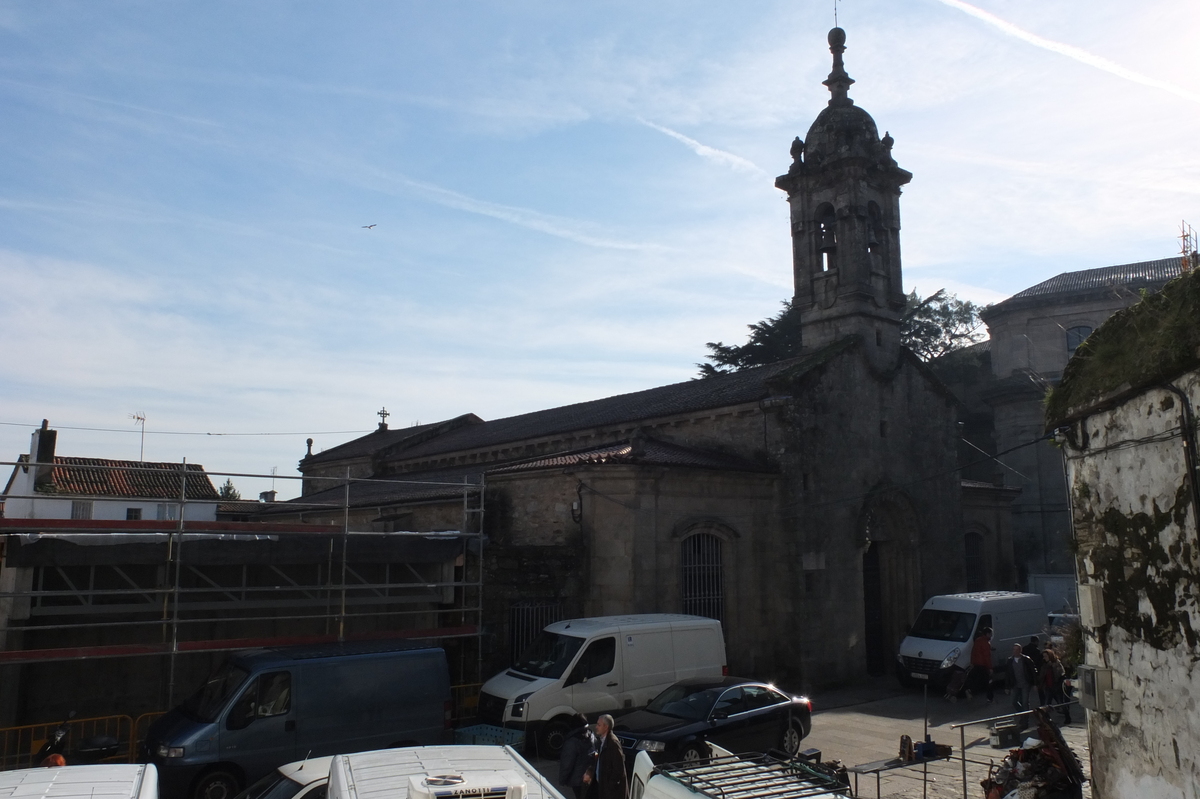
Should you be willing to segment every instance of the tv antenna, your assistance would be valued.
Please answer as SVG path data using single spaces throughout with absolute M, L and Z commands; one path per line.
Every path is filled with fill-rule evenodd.
M 838 27 L 838 4 L 839 0 L 834 0 L 833 4 L 834 18 L 834 27 Z
M 1200 267 L 1200 256 L 1197 252 L 1198 248 L 1197 233 L 1186 221 L 1181 221 L 1181 232 L 1179 238 L 1181 242 L 1181 263 L 1182 271 L 1186 273 L 1191 269 Z
M 128 413 L 128 417 L 133 420 L 135 424 L 141 426 L 140 442 L 139 457 L 139 461 L 144 461 L 144 441 L 146 417 L 144 412 Z

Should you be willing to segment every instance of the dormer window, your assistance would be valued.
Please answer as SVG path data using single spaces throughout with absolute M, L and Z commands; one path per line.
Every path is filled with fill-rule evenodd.
M 1068 354 L 1073 355 L 1081 344 L 1088 338 L 1093 331 L 1093 328 L 1086 326 L 1076 326 L 1066 330 L 1066 342 Z

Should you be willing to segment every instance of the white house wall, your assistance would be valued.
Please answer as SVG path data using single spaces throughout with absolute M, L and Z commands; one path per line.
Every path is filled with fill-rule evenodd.
M 1085 663 L 1113 669 L 1113 687 L 1123 695 L 1123 710 L 1118 714 L 1089 712 L 1089 733 L 1096 797 L 1200 797 L 1200 604 L 1200 548 L 1197 541 L 1197 512 L 1186 476 L 1180 398 L 1169 391 L 1154 388 L 1113 409 L 1095 413 L 1072 425 L 1066 452 L 1076 535 L 1079 546 L 1080 583 L 1101 586 L 1104 617 L 1090 619 L 1085 608 Z M 1193 408 L 1200 406 L 1200 372 L 1192 372 L 1173 382 L 1188 395 Z

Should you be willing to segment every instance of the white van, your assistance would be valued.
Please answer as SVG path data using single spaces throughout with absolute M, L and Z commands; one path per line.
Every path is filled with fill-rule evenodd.
M 328 799 L 454 799 L 458 797 L 497 799 L 565 799 L 548 780 L 510 747 L 486 746 L 447 746 L 408 747 L 334 756 L 329 769 Z
M 0 772 L 0 798 L 29 799 L 158 799 L 157 771 L 154 765 L 110 764 L 34 768 Z
M 993 629 L 992 649 L 993 665 L 999 668 L 1010 655 L 1013 643 L 1025 645 L 1033 637 L 1040 637 L 1046 622 L 1045 598 L 1037 594 L 1000 591 L 988 591 L 930 597 L 900 646 L 897 656 L 897 676 L 903 684 L 911 686 L 932 681 L 940 685 L 947 680 L 953 667 L 969 670 L 972 645 L 979 630 L 989 626 Z
M 556 756 L 568 727 L 566 722 L 574 713 L 597 714 L 644 706 L 663 690 L 678 681 L 692 677 L 715 678 L 727 674 L 725 649 L 720 621 L 708 618 L 675 614 L 648 614 L 577 619 L 549 624 L 526 649 L 515 665 L 485 682 L 478 701 L 480 723 L 524 730 L 542 743 L 542 753 Z
M 810 799 L 843 799 L 850 794 L 848 783 L 819 763 L 820 751 L 810 749 L 812 759 L 779 757 L 779 753 L 761 755 L 749 754 L 738 757 L 718 746 L 710 744 L 712 757 L 672 764 L 655 764 L 646 752 L 639 752 L 634 761 L 631 777 L 629 799 L 729 799 L 736 796 L 740 799 L 773 799 L 803 797 Z

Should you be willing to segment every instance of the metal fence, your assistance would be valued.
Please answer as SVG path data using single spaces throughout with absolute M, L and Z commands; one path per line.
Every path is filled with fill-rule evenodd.
M 51 738 L 62 722 L 48 722 L 0 729 L 0 770 L 36 767 L 41 764 L 37 755 L 42 746 Z M 134 721 L 131 717 L 123 715 L 68 720 L 67 729 L 65 748 L 68 755 L 84 739 L 101 736 L 111 736 L 119 742 L 118 752 L 109 760 L 113 762 L 131 762 L 136 754 L 133 735 Z

